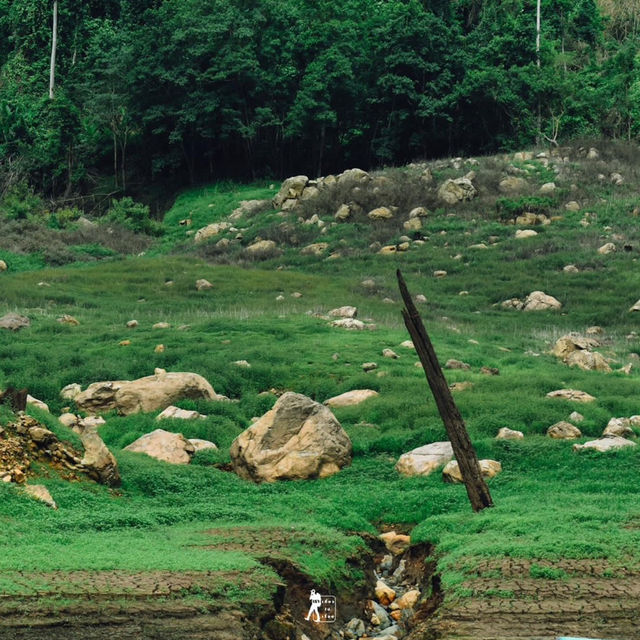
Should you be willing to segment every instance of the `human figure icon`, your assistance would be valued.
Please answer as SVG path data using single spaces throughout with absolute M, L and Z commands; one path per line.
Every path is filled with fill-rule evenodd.
M 316 616 L 315 622 L 320 622 L 320 618 L 319 607 L 322 601 L 321 594 L 317 593 L 313 588 L 309 597 L 311 604 L 308 614 L 305 619 L 305 620 L 309 621 L 314 612 Z

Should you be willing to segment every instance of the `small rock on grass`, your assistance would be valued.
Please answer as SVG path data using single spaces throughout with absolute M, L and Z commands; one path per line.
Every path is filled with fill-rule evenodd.
M 38 501 L 42 502 L 48 506 L 53 509 L 58 509 L 58 507 L 47 488 L 43 485 L 23 485 L 23 491 Z
M 504 427 L 499 430 L 496 439 L 523 439 L 524 437 L 523 432 Z
M 463 482 L 462 475 L 457 461 L 452 459 L 444 468 L 442 472 L 444 482 L 446 482 L 458 484 Z M 494 477 L 502 471 L 502 467 L 500 462 L 493 460 L 484 459 L 479 461 L 479 465 L 483 477 L 489 479 Z
M 577 427 L 565 421 L 561 421 L 548 428 L 547 433 L 548 436 L 554 439 L 573 439 L 581 437 L 582 433 Z
M 382 352 L 383 357 L 392 358 L 390 359 L 395 359 L 399 358 L 398 354 L 396 353 L 392 350 L 388 348 L 384 348 Z

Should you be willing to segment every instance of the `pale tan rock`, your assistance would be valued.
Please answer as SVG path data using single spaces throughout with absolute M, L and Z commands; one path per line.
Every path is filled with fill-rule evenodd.
M 25 485 L 21 488 L 26 494 L 39 501 L 42 502 L 54 510 L 59 508 L 47 488 L 43 485 Z
M 608 437 L 618 437 L 627 438 L 633 436 L 634 432 L 632 428 L 630 419 L 626 418 L 611 418 L 608 423 L 602 435 L 603 438 Z
M 144 435 L 123 449 L 127 451 L 143 453 L 158 460 L 174 464 L 188 464 L 195 450 L 194 446 L 181 434 L 172 433 L 161 429 L 157 429 L 152 432 Z
M 400 242 L 397 246 L 397 251 L 400 252 L 405 252 L 409 250 L 410 248 L 410 243 L 405 241 L 406 242 Z
M 377 397 L 379 393 L 375 391 L 367 389 L 362 390 L 355 390 L 349 391 L 334 397 L 330 398 L 324 402 L 325 405 L 332 408 L 338 408 L 357 405 L 373 397 Z
M 100 416 L 88 416 L 83 418 L 79 419 L 78 423 L 78 427 L 82 430 L 96 430 L 107 422 Z
M 334 219 L 338 221 L 344 221 L 348 220 L 351 216 L 352 210 L 350 206 L 346 204 L 342 204 L 338 209 L 334 215 Z
M 0 318 L 0 328 L 7 329 L 13 331 L 17 331 L 23 328 L 29 327 L 31 323 L 28 317 L 12 312 L 10 312 L 1 317 Z
M 526 311 L 532 311 L 555 310 L 559 309 L 563 306 L 557 299 L 552 296 L 548 295 L 541 291 L 535 291 L 530 293 L 525 300 L 523 310 Z
M 250 255 L 254 256 L 258 256 L 264 254 L 271 253 L 275 251 L 277 247 L 276 243 L 272 240 L 260 240 L 248 246 L 246 250 Z
M 82 390 L 80 385 L 76 383 L 72 383 L 65 386 L 60 392 L 60 398 L 67 400 L 74 400 L 76 396 L 80 394 Z
M 297 200 L 302 194 L 309 181 L 308 177 L 303 175 L 288 177 L 282 184 L 278 194 L 273 198 L 272 203 L 275 209 L 283 208 L 283 204 L 288 200 Z
M 500 306 L 505 309 L 512 309 L 521 310 L 524 308 L 524 304 L 521 300 L 516 298 L 512 298 L 504 301 L 500 303 Z
M 385 583 L 381 580 L 377 580 L 375 588 L 375 594 L 378 601 L 382 606 L 387 607 L 395 600 L 396 594 L 395 590 L 390 587 Z
M 575 265 L 571 264 L 563 267 L 563 271 L 566 273 L 572 273 L 570 274 L 579 273 L 579 270 Z
M 449 387 L 452 392 L 460 392 L 469 390 L 473 388 L 473 383 L 469 381 L 465 381 L 461 382 L 456 382 L 450 385 Z
M 410 219 L 427 217 L 430 215 L 428 210 L 424 207 L 416 207 L 409 212 L 409 217 Z
M 416 589 L 411 589 L 405 593 L 399 598 L 396 601 L 397 605 L 399 609 L 413 609 L 416 605 L 421 596 L 421 592 Z
M 633 312 L 640 311 L 640 300 L 639 300 L 628 310 L 631 312 Z
M 504 427 L 499 430 L 496 439 L 523 439 L 524 437 L 523 432 Z
M 234 471 L 240 476 L 257 482 L 289 479 L 322 478 L 336 473 L 351 462 L 352 454 L 351 442 L 332 412 L 326 407 L 300 394 L 288 392 L 280 397 L 273 408 L 233 441 L 230 452 Z
M 47 404 L 42 401 L 37 399 L 30 395 L 27 395 L 26 403 L 44 411 L 49 412 L 49 408 Z
M 545 397 L 551 398 L 555 398 L 578 402 L 586 403 L 595 401 L 596 398 L 585 392 L 579 390 L 567 389 L 560 389 L 547 393 Z
M 364 322 L 353 318 L 343 318 L 330 322 L 331 326 L 351 330 L 363 330 L 367 327 Z
M 187 440 L 193 445 L 195 453 L 205 450 L 218 450 L 218 447 L 212 442 L 202 439 L 195 438 L 191 438 Z
M 328 312 L 329 317 L 348 318 L 357 318 L 357 308 L 354 306 L 343 306 L 341 307 L 333 309 Z
M 383 358 L 384 357 L 385 357 L 393 359 L 397 359 L 399 358 L 398 354 L 393 351 L 392 349 L 386 348 L 382 351 Z
M 459 370 L 470 370 L 471 366 L 466 363 L 456 359 L 450 359 L 445 362 L 444 369 Z
M 127 339 L 126 339 L 119 342 L 118 345 L 122 347 L 126 346 L 130 346 L 132 344 L 131 340 Z
M 452 460 L 447 463 L 442 472 L 444 481 L 446 482 L 459 484 L 463 482 L 461 471 L 460 471 L 458 462 L 456 460 Z M 502 466 L 500 462 L 493 460 L 484 459 L 479 461 L 479 464 L 482 476 L 488 479 L 492 478 L 502 471 Z
M 600 345 L 594 338 L 583 337 L 575 333 L 571 333 L 563 336 L 557 340 L 551 352 L 556 357 L 564 360 L 572 353 L 577 350 L 589 350 Z
M 525 239 L 537 236 L 538 234 L 535 230 L 529 229 L 525 229 L 521 230 L 517 230 L 515 234 L 515 238 L 518 239 Z
M 199 229 L 196 233 L 194 237 L 195 243 L 201 243 L 212 237 L 216 236 L 230 228 L 230 223 L 226 222 L 220 222 L 216 223 L 213 223 Z
M 443 270 L 436 270 L 433 272 L 433 276 L 437 278 L 442 278 L 447 276 L 447 271 Z
M 213 288 L 213 286 L 208 280 L 204 279 L 198 279 L 195 284 L 197 292 L 198 291 L 204 291 L 209 290 Z
M 453 450 L 450 441 L 443 441 L 422 446 L 404 454 L 400 457 L 395 466 L 396 470 L 401 474 L 407 476 L 426 476 L 444 465 L 453 458 Z
M 120 486 L 121 482 L 121 478 L 118 465 L 116 459 L 106 446 L 102 439 L 98 434 L 96 429 L 88 428 L 84 428 L 79 433 L 85 452 L 81 462 L 89 476 L 102 484 L 112 487 Z
M 162 353 L 164 352 L 166 348 L 164 344 L 159 344 L 154 348 L 154 352 L 157 353 Z
M 170 405 L 163 410 L 156 418 L 156 420 L 173 419 L 187 420 L 202 419 L 206 419 L 206 416 L 196 411 L 182 409 L 172 405 Z
M 318 257 L 322 255 L 328 248 L 329 244 L 325 242 L 321 242 L 319 243 L 315 243 L 305 246 L 300 252 L 301 255 L 309 255 Z
M 131 320 L 126 323 L 127 328 L 134 328 L 138 327 L 139 324 L 137 320 Z
M 8 267 L 7 268 L 7 264 L 4 260 L 0 260 L 0 272 L 7 271 Z
M 179 372 L 165 372 L 131 381 L 110 381 L 93 383 L 86 390 L 75 397 L 76 404 L 81 409 L 90 413 L 102 413 L 115 410 L 124 415 L 141 412 L 149 412 L 163 409 L 181 399 L 220 400 L 224 398 L 218 395 L 204 378 L 195 373 Z
M 572 424 L 565 421 L 561 421 L 547 428 L 547 435 L 554 439 L 573 439 L 581 437 L 582 433 L 577 427 Z
M 459 202 L 471 200 L 477 196 L 477 190 L 468 178 L 460 178 L 456 179 L 448 179 L 438 188 L 437 195 L 439 200 L 450 205 L 454 205 Z
M 57 319 L 57 323 L 58 322 L 62 324 L 67 324 L 73 326 L 78 326 L 80 323 L 76 318 L 68 314 L 63 315 Z
M 157 330 L 161 330 L 170 328 L 170 324 L 166 322 L 159 322 L 152 325 L 152 329 Z
M 611 253 L 616 252 L 617 249 L 615 244 L 610 242 L 608 242 L 598 248 L 598 253 L 602 255 L 606 255 Z
M 526 180 L 522 178 L 514 176 L 508 176 L 500 181 L 498 187 L 499 191 L 504 194 L 516 194 L 520 193 L 526 189 L 528 184 Z
M 383 541 L 387 549 L 394 555 L 401 555 L 410 545 L 410 536 L 402 534 L 398 534 L 394 531 L 390 531 L 379 535 L 379 539 Z
M 400 345 L 401 347 L 411 349 L 415 349 L 414 343 L 410 340 L 404 340 Z
M 79 418 L 77 415 L 70 413 L 64 413 L 59 416 L 58 421 L 66 427 L 71 428 L 75 426 L 79 422 Z
M 578 412 L 574 410 L 569 416 L 569 420 L 573 422 L 581 422 L 584 420 L 584 416 Z
M 388 220 L 393 219 L 394 215 L 391 209 L 387 207 L 379 207 L 370 211 L 367 215 L 369 219 L 374 221 L 383 220 Z
M 534 155 L 532 151 L 523 151 L 519 152 L 515 152 L 512 159 L 516 162 L 528 162 L 533 160 Z
M 577 350 L 568 355 L 565 361 L 570 366 L 576 366 L 581 369 L 589 371 L 592 370 L 604 372 L 608 373 L 612 371 L 609 365 L 601 354 L 597 352 L 592 352 L 585 350 Z
M 575 201 L 571 201 L 565 204 L 565 210 L 572 212 L 576 212 L 580 210 L 580 204 Z
M 240 360 L 234 361 L 231 363 L 235 365 L 235 366 L 243 368 L 251 368 L 251 364 L 246 360 L 242 359 L 244 360 Z
M 574 451 L 579 451 L 587 449 L 594 449 L 600 452 L 607 452 L 630 446 L 636 446 L 636 443 L 621 437 L 612 436 L 586 442 L 583 444 L 574 444 L 573 447 Z
M 542 195 L 549 195 L 553 194 L 556 190 L 556 184 L 553 182 L 547 182 L 549 183 L 545 183 L 540 187 L 539 192 Z
M 338 185 L 341 185 L 349 183 L 353 183 L 363 185 L 367 184 L 370 181 L 371 177 L 367 172 L 361 169 L 357 168 L 353 168 L 347 170 L 342 173 L 337 177 L 337 181 Z
M 410 232 L 417 231 L 421 230 L 423 225 L 421 218 L 417 217 L 406 220 L 403 224 L 403 229 Z

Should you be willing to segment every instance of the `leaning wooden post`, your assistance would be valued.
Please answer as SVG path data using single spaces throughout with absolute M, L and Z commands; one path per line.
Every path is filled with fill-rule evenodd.
M 405 306 L 402 310 L 403 318 L 424 369 L 428 383 L 432 392 L 456 457 L 472 508 L 476 512 L 493 505 L 489 490 L 482 476 L 477 456 L 470 439 L 464 422 L 453 398 L 439 363 L 432 344 L 419 314 L 412 300 L 401 272 L 397 270 L 397 276 L 400 290 Z

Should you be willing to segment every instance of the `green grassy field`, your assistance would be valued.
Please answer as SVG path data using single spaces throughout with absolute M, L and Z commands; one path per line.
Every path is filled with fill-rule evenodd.
M 546 438 L 546 428 L 577 410 L 584 414 L 582 441 L 599 436 L 610 417 L 640 413 L 638 372 L 605 374 L 569 368 L 547 353 L 558 336 L 596 324 L 604 328 L 602 352 L 620 367 L 640 353 L 637 316 L 627 311 L 640 296 L 638 223 L 630 214 L 633 193 L 607 194 L 592 207 L 597 219 L 587 228 L 577 224 L 584 212 L 567 213 L 530 240 L 514 240 L 515 229 L 465 205 L 456 217 L 436 210 L 421 231 L 430 238 L 424 245 L 388 258 L 366 250 L 378 230 L 363 224 L 334 226 L 319 239 L 337 250 L 349 248 L 344 258 L 330 260 L 301 256 L 295 246 L 257 264 L 241 258 L 208 261 L 198 254 L 177 221 L 191 214 L 195 228 L 228 214 L 239 200 L 270 195 L 269 188 L 225 186 L 183 193 L 165 219 L 167 234 L 143 256 L 47 269 L 25 259 L 0 277 L 0 314 L 15 310 L 30 316 L 33 326 L 18 333 L 0 331 L 0 385 L 25 386 L 58 416 L 65 403 L 57 394 L 67 384 L 149 376 L 155 367 L 201 374 L 234 403 L 183 402 L 209 417 L 205 420 L 164 422 L 163 427 L 218 443 L 219 453 L 200 453 L 190 466 L 171 466 L 121 449 L 156 426 L 155 415 L 109 416 L 100 433 L 119 461 L 124 484 L 118 492 L 88 483 L 67 483 L 42 469 L 42 479 L 60 506 L 57 512 L 21 496 L 13 486 L 0 485 L 0 588 L 10 594 L 28 589 L 15 572 L 100 571 L 212 571 L 221 573 L 217 593 L 239 602 L 269 598 L 278 579 L 263 557 L 285 557 L 317 584 L 342 591 L 363 578 L 352 562 L 366 549 L 359 533 L 374 534 L 389 524 L 411 532 L 412 542 L 434 543 L 446 598 L 464 596 L 464 574 L 486 556 L 539 559 L 607 558 L 613 566 L 640 562 L 640 490 L 635 478 L 640 456 L 636 448 L 609 454 L 575 454 L 570 443 Z M 297 391 L 320 401 L 350 389 L 376 389 L 381 395 L 356 407 L 334 410 L 354 445 L 354 464 L 329 479 L 255 486 L 224 470 L 231 441 L 274 403 L 272 389 Z M 472 371 L 446 371 L 449 382 L 472 381 L 473 389 L 454 394 L 480 457 L 500 460 L 504 471 L 489 484 L 496 507 L 473 515 L 463 486 L 444 484 L 439 472 L 425 478 L 403 478 L 393 468 L 400 453 L 447 437 L 414 352 L 399 345 L 409 337 L 402 323 L 394 269 L 401 268 L 413 293 L 427 295 L 421 311 L 441 362 L 453 357 L 470 363 Z M 375 331 L 351 332 L 333 328 L 315 315 L 351 303 L 378 326 Z M 561 312 L 522 313 L 493 306 L 506 298 L 521 297 L 540 289 L 564 303 Z M 566 387 L 590 392 L 598 401 L 583 405 L 545 398 L 547 392 Z M 244 242 L 264 234 L 274 219 L 270 212 L 243 222 Z M 633 249 L 600 256 L 595 249 L 616 234 Z M 224 530 L 251 532 L 239 549 L 226 548 Z M 35 409 L 30 412 L 62 436 L 73 438 L 53 417 Z M 523 430 L 523 441 L 495 441 L 499 427 Z M 62 325 L 55 320 L 66 312 L 78 318 L 79 326 Z M 206 278 L 215 286 L 209 291 L 195 291 L 195 279 Z M 496 242 L 485 250 L 467 248 L 492 236 Z M 500 376 L 481 375 L 481 366 L 498 367 Z M 401 355 L 396 361 L 381 357 L 386 346 Z M 364 374 L 362 362 L 377 361 L 378 370 Z M 578 274 L 563 273 L 562 266 L 571 263 L 582 269 Z M 38 593 L 47 592 L 47 576 L 32 587 Z M 151 329 L 160 320 L 172 324 L 168 330 Z M 435 269 L 446 269 L 447 278 L 433 278 Z M 125 328 L 129 319 L 139 320 L 137 329 Z M 374 289 L 361 284 L 366 277 L 375 280 Z M 247 359 L 250 369 L 232 364 Z

